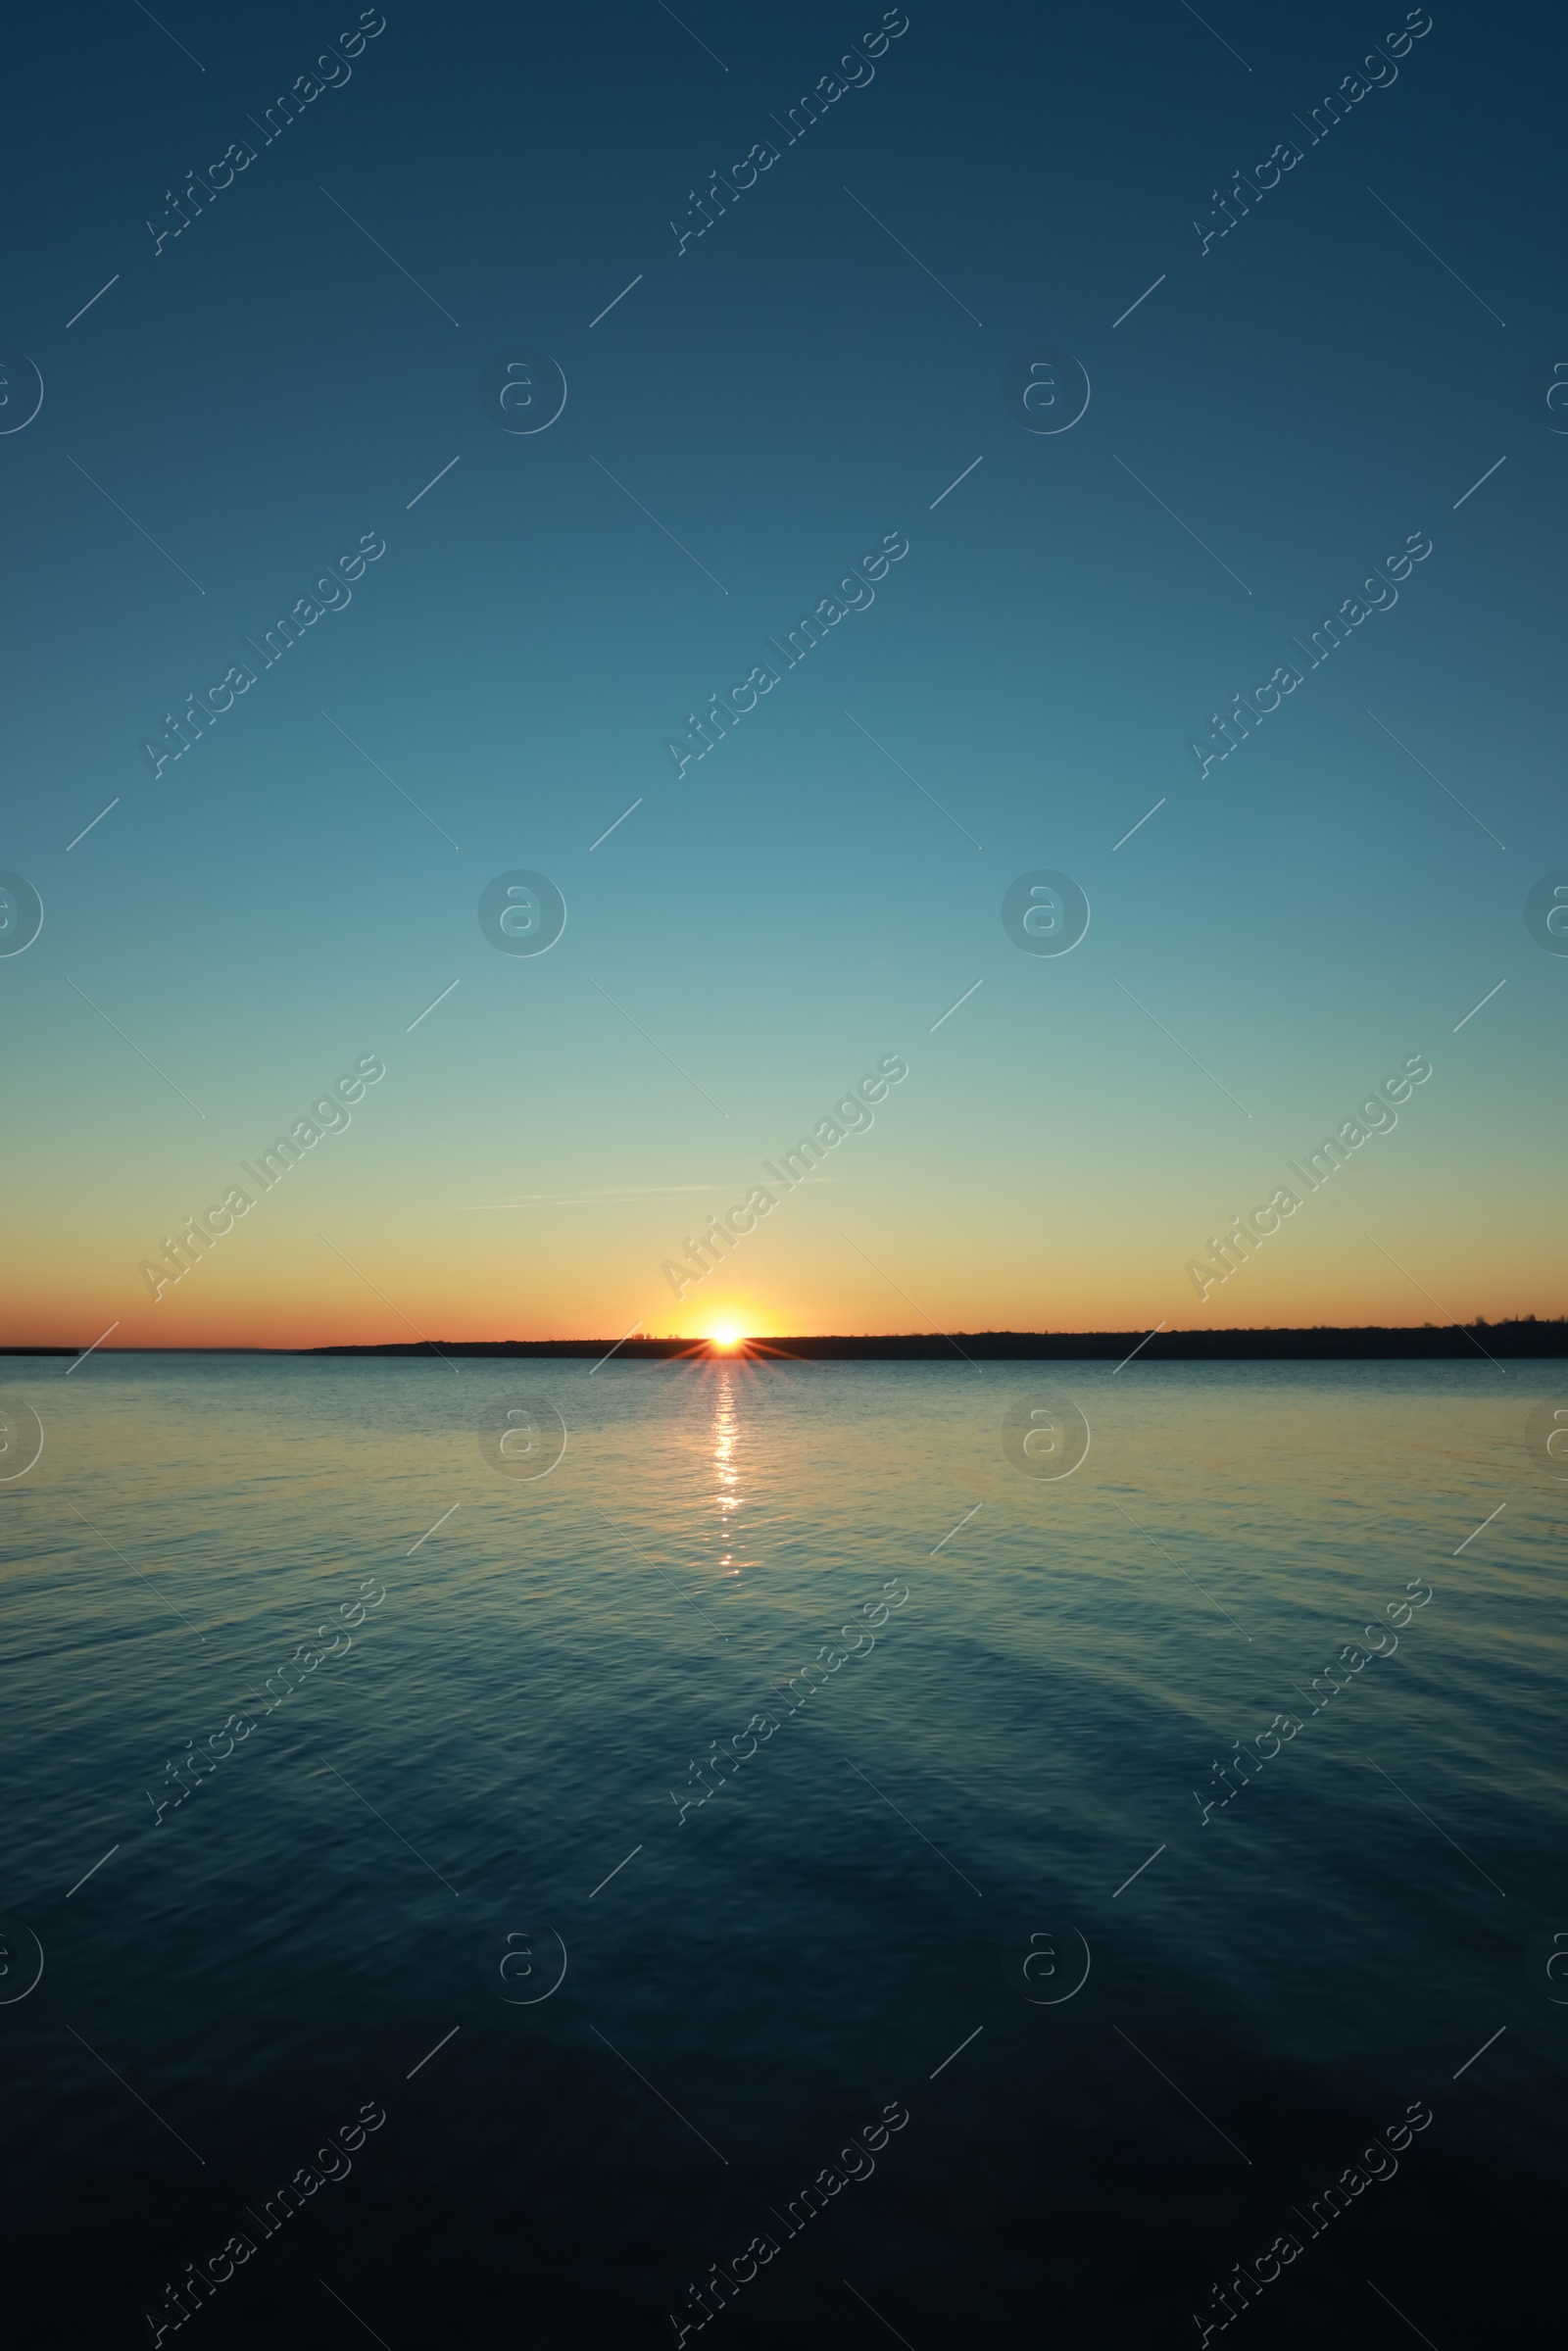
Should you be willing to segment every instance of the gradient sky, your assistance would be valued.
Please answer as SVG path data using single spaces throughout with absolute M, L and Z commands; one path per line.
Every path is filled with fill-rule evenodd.
M 1314 146 L 1300 122 L 1406 14 L 1338 1 L 1304 14 L 1160 1 L 1081 15 L 910 5 L 907 31 L 792 146 L 777 123 L 883 12 L 618 4 L 563 13 L 390 8 L 344 81 L 267 145 L 255 122 L 360 12 L 318 4 L 236 13 L 169 2 L 11 24 L 13 186 L 3 343 L 42 370 L 42 411 L 0 444 L 10 663 L 0 857 L 43 895 L 42 935 L 0 966 L 8 1121 L 6 1338 L 19 1343 L 194 1346 L 705 1331 L 727 1313 L 756 1331 L 1200 1326 L 1561 1313 L 1562 960 L 1527 935 L 1524 897 L 1568 856 L 1561 782 L 1564 467 L 1540 382 L 1567 334 L 1554 243 L 1560 22 L 1442 6 L 1396 73 Z M 660 1267 L 886 1054 L 910 1074 L 720 1271 L 675 1301 Z M 1239 1275 L 1200 1303 L 1184 1266 L 1408 1055 L 1434 1075 Z M 387 1074 L 196 1269 L 153 1302 L 137 1267 L 361 1055 Z M 678 776 L 663 744 L 892 531 L 910 553 L 708 759 Z M 1417 531 L 1434 552 L 1236 755 L 1200 778 L 1188 742 Z M 155 778 L 141 745 L 368 532 L 386 555 L 184 758 Z M 1062 959 L 1022 955 L 1001 927 L 1006 885 L 1037 866 L 1072 873 L 1094 907 L 1088 937 Z M 509 868 L 543 869 L 566 897 L 565 935 L 538 959 L 496 953 L 475 915 L 483 886 Z M 1003 405 L 1008 361 L 1040 344 L 1075 352 L 1094 389 L 1070 432 L 1025 433 Z M 569 394 L 550 430 L 508 435 L 480 408 L 486 363 L 515 345 L 553 353 Z M 1294 136 L 1300 164 L 1204 253 L 1213 195 Z M 693 191 L 771 136 L 778 162 L 680 253 Z M 155 255 L 167 197 L 247 136 L 256 161 Z

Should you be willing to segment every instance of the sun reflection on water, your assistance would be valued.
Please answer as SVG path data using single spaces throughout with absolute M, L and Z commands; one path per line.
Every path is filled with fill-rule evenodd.
M 736 1460 L 739 1430 L 735 1375 L 728 1365 L 718 1367 L 716 1379 L 712 1432 L 720 1540 L 727 1545 L 733 1544 L 731 1517 L 742 1509 L 745 1498 L 740 1491 L 740 1475 Z M 742 1570 L 733 1564 L 733 1547 L 723 1549 L 718 1565 L 727 1576 L 738 1577 Z

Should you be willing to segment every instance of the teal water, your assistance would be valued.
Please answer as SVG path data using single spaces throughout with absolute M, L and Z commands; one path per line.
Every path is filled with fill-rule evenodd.
M 19 2263 L 58 2343 L 425 2344 L 676 2342 L 1142 2345 L 1230 2333 L 1294 2343 L 1545 2342 L 1551 2312 L 1538 2248 L 1560 2197 L 1566 2007 L 1552 1999 L 1549 1934 L 1568 1930 L 1561 1734 L 1568 1502 L 1526 1448 L 1526 1422 L 1568 1382 L 1553 1364 L 1148 1367 L 400 1362 L 100 1354 L 77 1366 L 10 1359 L 0 1385 L 44 1423 L 42 1458 L 0 1491 L 3 1613 L 5 2202 Z M 1057 1480 L 1021 1474 L 1003 1433 L 1067 1398 L 1093 1430 L 1087 1459 Z

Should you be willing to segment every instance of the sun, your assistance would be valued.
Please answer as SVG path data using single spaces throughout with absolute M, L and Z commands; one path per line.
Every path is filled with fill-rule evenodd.
M 710 1334 L 710 1344 L 725 1349 L 733 1348 L 743 1341 L 745 1334 L 739 1324 L 726 1320 L 714 1325 Z

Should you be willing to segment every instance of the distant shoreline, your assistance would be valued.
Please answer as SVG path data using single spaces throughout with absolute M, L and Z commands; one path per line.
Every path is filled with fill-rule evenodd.
M 294 1348 L 252 1347 L 100 1349 L 103 1353 L 220 1353 L 405 1359 L 441 1356 L 482 1359 L 610 1358 L 625 1361 L 873 1361 L 1043 1360 L 1083 1361 L 1378 1360 L 1554 1359 L 1568 1356 L 1568 1318 L 1432 1327 L 1332 1326 L 1208 1331 L 1045 1333 L 1000 1332 L 873 1336 L 815 1335 L 750 1339 L 730 1349 L 704 1339 L 647 1338 L 480 1342 L 443 1340 Z M 0 1356 L 79 1356 L 88 1350 L 72 1347 L 0 1347 Z
M 1489 1353 L 1546 1358 L 1568 1356 L 1568 1321 L 1426 1328 L 1322 1328 L 1206 1332 L 1012 1333 L 913 1334 L 870 1337 L 821 1335 L 758 1339 L 729 1350 L 705 1340 L 629 1339 L 615 1348 L 613 1342 L 428 1343 L 313 1349 L 311 1353 L 414 1356 L 441 1351 L 458 1356 L 549 1357 L 602 1356 L 613 1347 L 617 1358 L 733 1360 L 748 1352 L 763 1360 L 956 1362 L 963 1357 L 979 1360 L 1102 1360 L 1120 1364 L 1137 1350 L 1137 1361 L 1372 1359 L 1482 1359 Z

